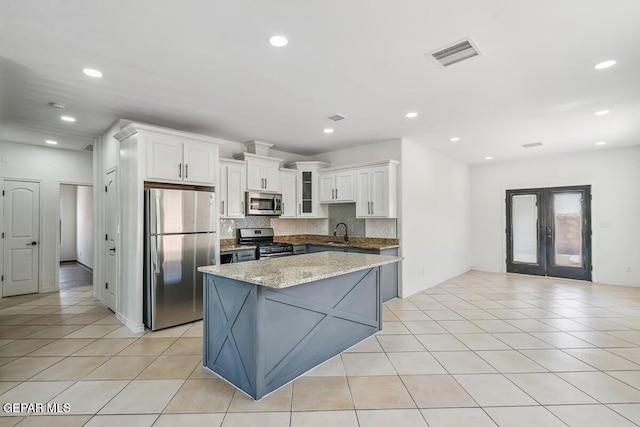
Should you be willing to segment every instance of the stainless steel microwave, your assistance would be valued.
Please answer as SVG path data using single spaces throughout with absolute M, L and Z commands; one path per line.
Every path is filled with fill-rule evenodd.
M 278 216 L 282 214 L 282 195 L 280 194 L 255 192 L 246 192 L 246 198 L 245 202 L 246 210 L 245 215 L 257 215 Z

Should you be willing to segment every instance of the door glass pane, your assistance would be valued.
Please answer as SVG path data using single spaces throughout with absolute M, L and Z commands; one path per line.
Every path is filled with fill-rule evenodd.
M 553 193 L 554 219 L 554 264 L 561 266 L 565 266 L 582 267 L 582 222 L 583 217 L 582 206 L 582 197 L 580 192 L 569 192 L 565 193 Z
M 312 190 L 312 172 L 302 172 L 302 213 L 312 213 L 312 201 L 313 197 Z
M 514 195 L 512 198 L 512 217 L 513 259 L 514 262 L 530 263 L 537 263 L 537 223 L 538 219 L 537 208 L 537 196 L 532 194 L 525 195 Z

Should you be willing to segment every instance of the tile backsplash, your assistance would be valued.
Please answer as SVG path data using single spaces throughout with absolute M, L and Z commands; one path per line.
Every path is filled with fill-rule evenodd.
M 233 239 L 237 238 L 236 228 L 266 228 L 271 227 L 270 222 L 271 217 L 261 216 L 248 216 L 244 218 L 232 219 L 220 219 L 220 239 Z
M 342 222 L 346 224 L 349 236 L 359 236 L 364 237 L 366 232 L 365 219 L 356 218 L 356 210 L 355 203 L 343 203 L 339 204 L 330 204 L 328 210 L 329 216 L 328 220 L 329 234 L 332 234 L 338 223 Z M 344 228 L 340 227 L 338 231 L 339 235 L 344 235 Z
M 397 230 L 396 219 L 360 219 L 355 217 L 355 203 L 333 204 L 329 206 L 329 219 L 283 219 L 264 216 L 252 216 L 236 219 L 220 219 L 220 239 L 237 239 L 236 228 L 263 228 L 272 227 L 276 236 L 297 235 L 303 234 L 326 235 L 333 234 L 337 223 L 343 222 L 347 225 L 349 236 L 357 236 L 387 238 L 397 238 Z M 341 236 L 344 232 L 342 226 L 338 231 Z

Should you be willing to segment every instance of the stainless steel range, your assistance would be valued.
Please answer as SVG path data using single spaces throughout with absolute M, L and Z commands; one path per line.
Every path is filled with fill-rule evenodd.
M 256 245 L 256 259 L 268 259 L 273 257 L 288 256 L 293 255 L 293 245 L 289 243 L 282 243 L 274 242 L 274 233 L 272 228 L 247 228 L 243 229 L 238 229 L 238 242 L 242 245 Z

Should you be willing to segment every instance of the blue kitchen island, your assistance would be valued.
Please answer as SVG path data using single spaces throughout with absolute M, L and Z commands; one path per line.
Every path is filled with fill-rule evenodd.
M 339 252 L 323 252 L 240 263 L 201 267 L 199 271 L 204 272 L 204 366 L 217 374 L 256 400 L 260 399 L 325 361 L 381 330 L 380 266 L 401 261 L 400 257 Z

